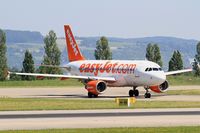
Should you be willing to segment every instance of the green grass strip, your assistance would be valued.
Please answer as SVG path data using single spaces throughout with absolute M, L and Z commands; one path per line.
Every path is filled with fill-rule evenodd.
M 173 76 L 167 76 L 167 80 L 168 80 L 170 85 L 200 85 L 200 77 L 195 77 L 192 75 L 173 75 L 175 76 L 171 75 Z
M 194 89 L 190 90 L 192 89 L 188 90 L 170 90 L 166 92 L 168 95 L 200 95 L 200 88 L 198 89 Z
M 137 128 L 139 127 L 133 128 L 105 128 L 83 129 L 56 129 L 38 130 L 22 130 L 4 131 L 0 131 L 0 133 L 48 133 L 52 132 L 55 133 L 199 133 L 200 129 L 200 126 L 184 126 L 182 127 L 143 127 Z
M 118 106 L 115 102 L 114 100 L 103 100 L 85 99 L 81 100 L 75 99 L 69 99 L 59 98 L 61 99 L 53 98 L 0 98 L 0 111 L 9 111 L 28 110 L 73 110 L 100 109 L 116 109 L 133 108 L 131 109 L 138 108 L 200 108 L 200 102 L 188 101 L 142 101 L 138 101 L 130 107 L 122 106 Z

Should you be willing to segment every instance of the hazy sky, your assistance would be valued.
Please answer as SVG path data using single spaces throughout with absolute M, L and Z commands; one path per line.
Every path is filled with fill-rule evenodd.
M 196 39 L 200 40 L 200 0 L 0 0 L 0 28 L 5 29 L 30 30 L 35 31 L 40 31 L 43 35 L 47 34 L 50 29 L 52 29 L 56 32 L 58 36 L 64 36 L 63 25 L 66 24 L 70 24 L 75 35 L 78 36 L 99 36 L 106 35 L 104 36 L 123 37 L 127 38 L 134 37 L 157 36 L 171 36 L 192 39 Z

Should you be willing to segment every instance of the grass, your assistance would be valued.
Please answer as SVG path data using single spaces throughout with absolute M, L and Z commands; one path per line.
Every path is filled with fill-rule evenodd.
M 17 111 L 22 110 L 20 111 L 27 110 L 73 110 L 100 109 L 118 109 L 133 108 L 131 109 L 138 108 L 200 108 L 200 102 L 188 101 L 182 102 L 184 101 L 138 101 L 133 105 L 130 107 L 123 106 L 119 106 L 113 101 L 115 100 L 105 100 L 85 99 L 81 100 L 75 99 L 68 99 L 60 98 L 62 99 L 52 98 L 0 98 L 0 111 Z
M 166 94 L 171 95 L 200 95 L 200 89 L 194 89 L 192 90 L 170 90 L 166 92 Z
M 168 80 L 170 85 L 200 85 L 200 77 L 194 77 L 194 76 L 190 74 L 191 75 L 182 75 L 168 76 L 167 79 Z
M 6 88 L 4 87 L 60 87 L 64 86 L 62 87 L 69 86 L 79 86 L 83 85 L 77 80 L 73 79 L 69 79 L 62 81 L 64 80 L 55 79 L 57 80 L 41 80 L 25 81 L 1 81 L 0 84 L 0 88 L 2 87 Z
M 56 129 L 38 130 L 20 130 L 0 131 L 0 133 L 47 133 L 51 132 L 56 133 L 199 133 L 200 129 L 200 126 L 182 126 L 178 127 L 148 127 L 124 128 L 97 128 L 91 129 L 93 128 L 83 129 Z

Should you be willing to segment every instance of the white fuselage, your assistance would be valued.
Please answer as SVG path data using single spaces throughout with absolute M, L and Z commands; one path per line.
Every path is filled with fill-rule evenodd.
M 113 86 L 117 87 L 124 86 L 150 86 L 159 85 L 166 81 L 166 76 L 163 70 L 161 70 L 160 66 L 154 62 L 142 60 L 135 61 L 123 60 L 84 60 L 80 61 L 77 61 L 71 62 L 67 64 L 68 71 L 70 73 L 73 75 L 89 76 L 106 77 L 114 77 L 116 80 L 116 82 L 108 82 L 108 86 Z

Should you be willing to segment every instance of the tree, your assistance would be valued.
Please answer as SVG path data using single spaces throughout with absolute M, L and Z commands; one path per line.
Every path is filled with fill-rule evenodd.
M 200 42 L 199 42 L 196 47 L 197 53 L 195 56 L 196 59 L 199 64 L 200 62 Z
M 169 64 L 168 71 L 172 71 L 179 70 L 183 69 L 183 62 L 181 53 L 177 50 L 176 52 L 175 50 L 169 62 Z
M 108 44 L 108 39 L 105 37 L 101 37 L 100 40 L 99 39 L 96 43 L 96 47 L 94 55 L 95 55 L 96 60 L 111 60 L 112 58 L 112 53 Z
M 150 42 L 147 46 L 146 51 L 146 59 L 150 61 L 153 61 L 154 56 L 153 47 L 153 46 Z
M 200 76 L 200 67 L 196 59 L 194 59 L 193 68 L 195 76 Z
M 154 44 L 154 49 L 153 47 L 154 53 L 154 59 L 153 57 L 154 61 L 155 62 L 161 66 L 162 68 L 162 62 L 160 50 L 157 44 Z
M 182 70 L 183 68 L 183 61 L 181 53 L 177 50 L 177 60 L 178 64 L 177 62 L 178 65 L 177 66 L 178 70 Z
M 57 38 L 56 34 L 55 32 L 51 30 L 47 36 L 46 34 L 46 37 L 44 39 L 45 47 L 44 45 L 45 53 L 44 58 L 42 64 L 43 65 L 47 65 L 58 66 L 60 65 L 61 53 L 58 47 L 56 42 Z M 46 67 L 42 66 L 38 69 L 40 69 L 40 73 L 58 74 L 62 73 L 61 72 L 61 70 L 57 67 Z
M 162 62 L 160 50 L 158 45 L 157 44 L 153 44 L 149 43 L 147 46 L 146 51 L 146 56 L 147 60 L 155 62 L 161 66 L 162 68 Z
M 6 79 L 7 75 L 7 65 L 6 50 L 6 36 L 4 32 L 0 29 L 0 80 L 2 81 Z
M 199 66 L 200 62 L 200 41 L 197 45 L 196 49 L 197 51 L 197 55 L 196 53 L 193 65 L 193 69 L 195 74 L 195 76 L 200 76 L 200 64 Z
M 32 56 L 32 54 L 27 50 L 26 50 L 24 59 L 23 64 L 22 72 L 25 73 L 34 73 L 35 72 L 34 63 Z M 22 76 L 22 80 L 31 80 L 36 79 L 32 76 Z
M 11 74 L 9 80 L 14 81 L 18 81 L 22 79 L 23 78 L 19 75 L 13 74 Z M 22 72 L 20 70 L 15 67 L 13 67 L 9 69 L 11 72 Z

